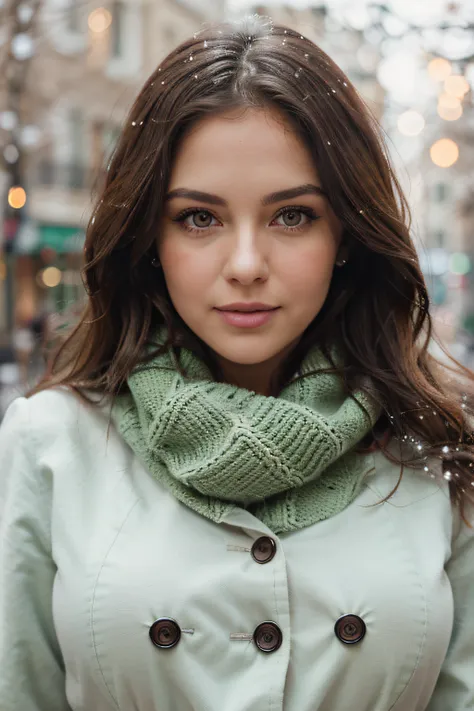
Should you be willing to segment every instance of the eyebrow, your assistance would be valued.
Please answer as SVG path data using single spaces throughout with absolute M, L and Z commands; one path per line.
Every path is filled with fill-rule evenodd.
M 321 187 L 311 184 L 303 185 L 268 194 L 262 198 L 261 203 L 265 206 L 286 200 L 290 200 L 303 195 L 311 194 L 321 196 L 326 198 L 327 194 Z M 184 198 L 216 205 L 227 207 L 228 203 L 222 198 L 214 194 L 183 188 L 179 188 L 169 192 L 165 198 L 166 202 L 175 198 Z

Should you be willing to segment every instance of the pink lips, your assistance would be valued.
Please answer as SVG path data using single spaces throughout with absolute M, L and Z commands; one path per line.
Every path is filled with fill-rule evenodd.
M 225 306 L 216 308 L 217 311 L 228 325 L 240 328 L 257 328 L 269 322 L 279 307 L 274 307 L 266 304 L 258 303 L 234 303 Z

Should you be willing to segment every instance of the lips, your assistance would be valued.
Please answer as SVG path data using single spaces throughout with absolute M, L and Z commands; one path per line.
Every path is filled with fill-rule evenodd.
M 248 329 L 253 329 L 263 326 L 271 320 L 280 307 L 275 307 L 270 305 L 259 303 L 237 303 L 215 308 L 226 324 L 233 327 Z
M 247 313 L 251 312 L 270 311 L 275 310 L 280 307 L 278 307 L 258 302 L 236 302 L 220 307 L 215 307 L 220 311 L 226 311 Z

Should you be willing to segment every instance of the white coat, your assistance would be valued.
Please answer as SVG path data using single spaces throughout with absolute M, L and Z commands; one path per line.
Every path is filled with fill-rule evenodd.
M 396 485 L 398 470 L 379 454 L 373 455 L 376 471 L 359 497 L 342 513 L 304 529 L 277 536 L 249 512 L 236 507 L 223 524 L 215 524 L 184 506 L 150 475 L 112 425 L 107 437 L 107 410 L 85 405 L 63 389 L 15 400 L 0 430 L 0 711 L 396 711 L 472 711 L 474 707 L 474 535 L 453 510 L 447 490 L 422 473 L 407 470 L 396 494 L 386 503 L 375 505 Z M 254 542 L 264 537 L 259 557 L 268 557 L 269 537 L 275 544 L 274 558 L 258 563 L 251 554 Z M 155 641 L 175 646 L 157 647 L 149 633 L 156 620 L 166 618 Z M 272 622 L 271 627 L 253 636 L 262 622 Z

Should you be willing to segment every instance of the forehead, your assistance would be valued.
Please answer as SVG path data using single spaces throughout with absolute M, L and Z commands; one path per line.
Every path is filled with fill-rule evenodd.
M 319 181 L 316 167 L 310 153 L 286 116 L 275 108 L 266 107 L 261 109 L 238 109 L 203 118 L 192 127 L 182 140 L 175 157 L 171 178 L 172 184 L 183 183 L 189 184 L 193 179 L 201 181 L 211 179 L 215 187 L 219 180 L 234 178 L 241 181 L 244 177 L 252 181 L 268 179 L 270 174 L 275 178 L 280 177 L 287 187 L 292 181 L 307 182 Z

